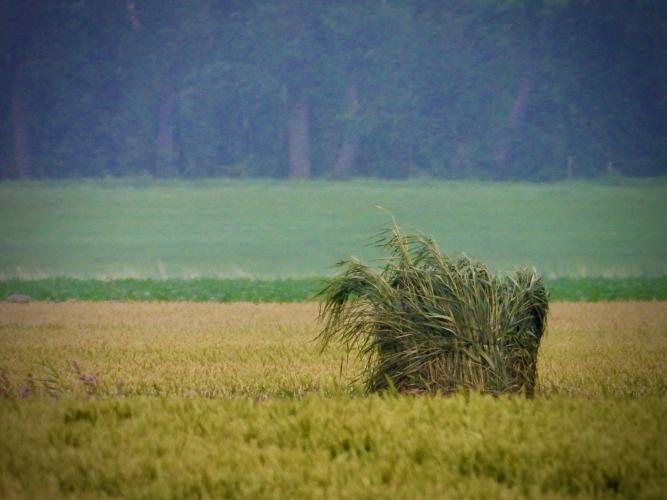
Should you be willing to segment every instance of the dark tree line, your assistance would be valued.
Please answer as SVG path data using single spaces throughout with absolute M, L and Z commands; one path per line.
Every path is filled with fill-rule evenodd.
M 68 177 L 150 175 L 161 177 L 326 177 L 373 176 L 399 178 L 423 174 L 446 178 L 541 179 L 596 175 L 607 170 L 633 175 L 665 174 L 667 168 L 667 3 L 662 0 L 441 0 L 342 0 L 338 1 L 200 0 L 189 2 L 169 0 L 1 0 L 0 37 L 3 59 L 0 80 L 0 177 Z

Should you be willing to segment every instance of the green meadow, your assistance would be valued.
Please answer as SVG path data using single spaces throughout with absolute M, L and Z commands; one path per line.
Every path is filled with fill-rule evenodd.
M 231 180 L 181 181 L 155 181 L 143 178 L 126 180 L 1 182 L 0 187 L 0 275 L 4 278 L 46 278 L 65 275 L 83 278 L 193 278 L 197 277 L 270 279 L 330 276 L 336 272 L 334 264 L 352 254 L 368 259 L 378 256 L 373 236 L 390 225 L 392 214 L 405 231 L 420 230 L 433 236 L 446 254 L 464 253 L 488 263 L 496 270 L 507 271 L 520 266 L 533 266 L 546 277 L 617 277 L 662 276 L 667 272 L 667 179 L 584 181 L 548 184 L 447 182 L 423 179 L 400 182 L 365 180 L 350 182 L 235 181 Z

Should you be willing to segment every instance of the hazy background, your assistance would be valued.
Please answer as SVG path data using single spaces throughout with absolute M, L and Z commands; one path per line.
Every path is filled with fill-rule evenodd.
M 448 178 L 552 180 L 569 177 L 590 177 L 604 173 L 647 176 L 667 173 L 667 3 L 663 0 L 449 0 L 355 1 L 170 0 L 2 0 L 0 11 L 2 68 L 0 72 L 0 177 L 58 178 L 151 175 L 161 177 L 361 177 L 402 178 L 421 175 Z
M 392 214 L 405 231 L 421 230 L 435 237 L 447 254 L 464 252 L 500 271 L 531 265 L 549 277 L 667 276 L 667 2 L 663 0 L 456 0 L 350 1 L 0 0 L 1 64 L 0 83 L 0 279 L 69 276 L 101 278 L 300 278 L 332 275 L 335 263 L 351 254 L 370 260 L 381 253 L 370 245 L 376 233 L 390 225 Z

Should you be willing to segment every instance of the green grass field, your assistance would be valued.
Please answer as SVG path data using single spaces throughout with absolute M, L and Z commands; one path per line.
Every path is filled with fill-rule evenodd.
M 202 182 L 130 180 L 59 182 L 0 182 L 0 274 L 5 278 L 40 278 L 64 275 L 88 278 L 190 278 L 198 276 L 265 279 L 331 276 L 335 262 L 352 254 L 371 259 L 378 254 L 371 246 L 373 235 L 391 224 L 390 214 L 375 207 L 380 205 L 394 215 L 405 231 L 418 229 L 434 236 L 445 253 L 466 252 L 469 256 L 487 261 L 495 270 L 510 270 L 517 266 L 534 266 L 547 277 L 626 276 L 664 276 L 667 272 L 667 182 L 665 178 L 642 180 L 621 180 L 617 183 L 581 182 L 546 184 L 498 184 L 420 180 L 397 182 L 363 180 L 352 182 L 304 182 L 211 180 Z

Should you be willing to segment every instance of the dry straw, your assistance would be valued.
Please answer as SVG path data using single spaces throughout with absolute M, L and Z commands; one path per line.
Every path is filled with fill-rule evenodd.
M 521 392 L 531 397 L 535 388 L 537 353 L 546 324 L 549 296 L 535 270 L 519 270 L 512 276 L 497 277 L 484 265 L 464 256 L 454 259 L 443 255 L 433 240 L 421 234 L 403 236 L 395 224 L 393 228 L 381 234 L 378 244 L 390 254 L 381 270 L 375 270 L 355 259 L 339 263 L 345 270 L 332 280 L 320 294 L 325 298 L 319 315 L 324 324 L 320 336 L 325 347 L 332 341 L 341 341 L 349 353 L 357 349 L 366 366 L 360 377 L 369 393 L 389 389 L 405 393 L 451 393 L 460 389 L 492 393 Z

